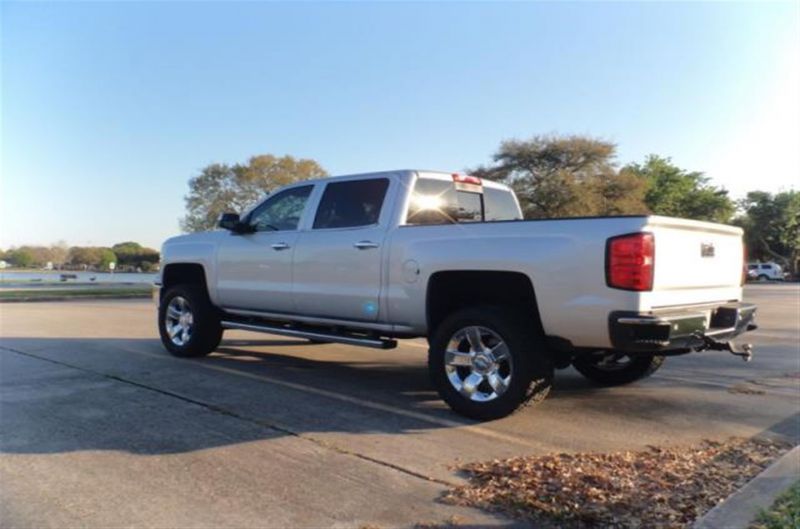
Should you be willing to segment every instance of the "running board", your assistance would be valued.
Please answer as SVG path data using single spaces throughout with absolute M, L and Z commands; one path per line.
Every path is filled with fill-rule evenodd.
M 245 323 L 233 321 L 221 321 L 222 328 L 230 329 L 234 329 L 258 332 L 315 340 L 382 349 L 391 349 L 397 347 L 397 341 L 391 339 L 371 338 L 348 335 L 296 329 L 275 325 L 256 323 Z

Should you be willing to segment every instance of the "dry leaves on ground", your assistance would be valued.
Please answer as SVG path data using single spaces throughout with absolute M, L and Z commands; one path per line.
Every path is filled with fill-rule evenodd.
M 644 527 L 684 527 L 721 501 L 765 468 L 777 457 L 788 449 L 787 444 L 755 439 L 733 439 L 723 442 L 705 441 L 698 445 L 670 448 L 651 447 L 639 452 L 561 454 L 524 457 L 465 465 L 462 469 L 469 475 L 470 484 L 450 490 L 443 499 L 448 502 L 504 512 L 517 518 L 554 522 L 560 526 L 635 528 Z

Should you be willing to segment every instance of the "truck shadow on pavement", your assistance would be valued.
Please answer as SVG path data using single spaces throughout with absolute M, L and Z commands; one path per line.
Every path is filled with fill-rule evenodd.
M 215 447 L 294 436 L 312 437 L 330 434 L 379 434 L 421 443 L 420 435 L 469 437 L 478 449 L 485 442 L 487 458 L 496 455 L 491 449 L 497 435 L 532 443 L 517 451 L 534 452 L 537 446 L 559 446 L 566 450 L 602 449 L 604 442 L 618 449 L 643 445 L 660 437 L 671 441 L 705 428 L 710 437 L 738 429 L 770 429 L 770 418 L 762 415 L 753 396 L 731 395 L 720 389 L 683 386 L 673 381 L 654 379 L 619 388 L 597 388 L 571 371 L 557 373 L 555 389 L 548 401 L 502 420 L 478 425 L 447 410 L 429 384 L 424 349 L 392 357 L 392 351 L 368 354 L 343 346 L 311 345 L 293 340 L 225 340 L 217 352 L 203 359 L 177 359 L 169 356 L 155 339 L 3 338 L 0 344 L 0 380 L 2 384 L 0 453 L 54 453 L 85 450 L 116 450 L 148 455 L 181 453 Z M 774 432 L 784 435 L 796 433 L 800 413 L 779 413 Z

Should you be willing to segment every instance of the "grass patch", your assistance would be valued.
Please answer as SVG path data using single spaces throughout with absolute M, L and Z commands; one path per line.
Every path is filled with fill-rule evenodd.
M 800 481 L 797 481 L 785 492 L 777 498 L 771 507 L 767 510 L 762 510 L 750 526 L 750 529 L 795 529 L 800 528 Z
M 152 288 L 148 286 L 146 287 L 130 288 L 86 288 L 64 289 L 34 289 L 0 291 L 0 302 L 5 301 L 25 301 L 52 300 L 65 298 L 69 299 L 82 298 L 105 297 L 119 297 L 128 298 L 139 297 L 146 298 L 152 296 Z
M 595 527 L 636 528 L 641 527 L 684 528 L 727 497 L 766 467 L 789 448 L 786 444 L 754 439 L 733 439 L 723 442 L 705 441 L 694 446 L 667 448 L 649 447 L 645 450 L 636 452 L 559 454 L 523 457 L 468 464 L 461 468 L 469 478 L 469 485 L 452 489 L 443 498 L 444 502 L 502 512 L 515 518 L 555 527 Z

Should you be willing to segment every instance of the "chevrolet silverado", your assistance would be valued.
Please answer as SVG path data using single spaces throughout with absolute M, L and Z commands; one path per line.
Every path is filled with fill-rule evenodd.
M 408 170 L 301 181 L 275 191 L 246 212 L 222 214 L 218 230 L 173 237 L 162 246 L 158 323 L 163 346 L 177 357 L 198 357 L 216 350 L 225 329 L 258 331 L 312 340 L 391 349 L 401 338 L 426 337 L 429 344 L 428 366 L 433 387 L 453 410 L 484 421 L 507 415 L 526 403 L 542 400 L 550 390 L 555 369 L 571 366 L 599 385 L 626 384 L 652 374 L 669 356 L 710 349 L 725 350 L 749 358 L 750 345 L 737 349 L 729 340 L 754 327 L 755 306 L 742 302 L 744 258 L 741 229 L 725 225 L 657 216 L 634 216 L 524 220 L 516 197 L 509 187 L 470 175 Z

